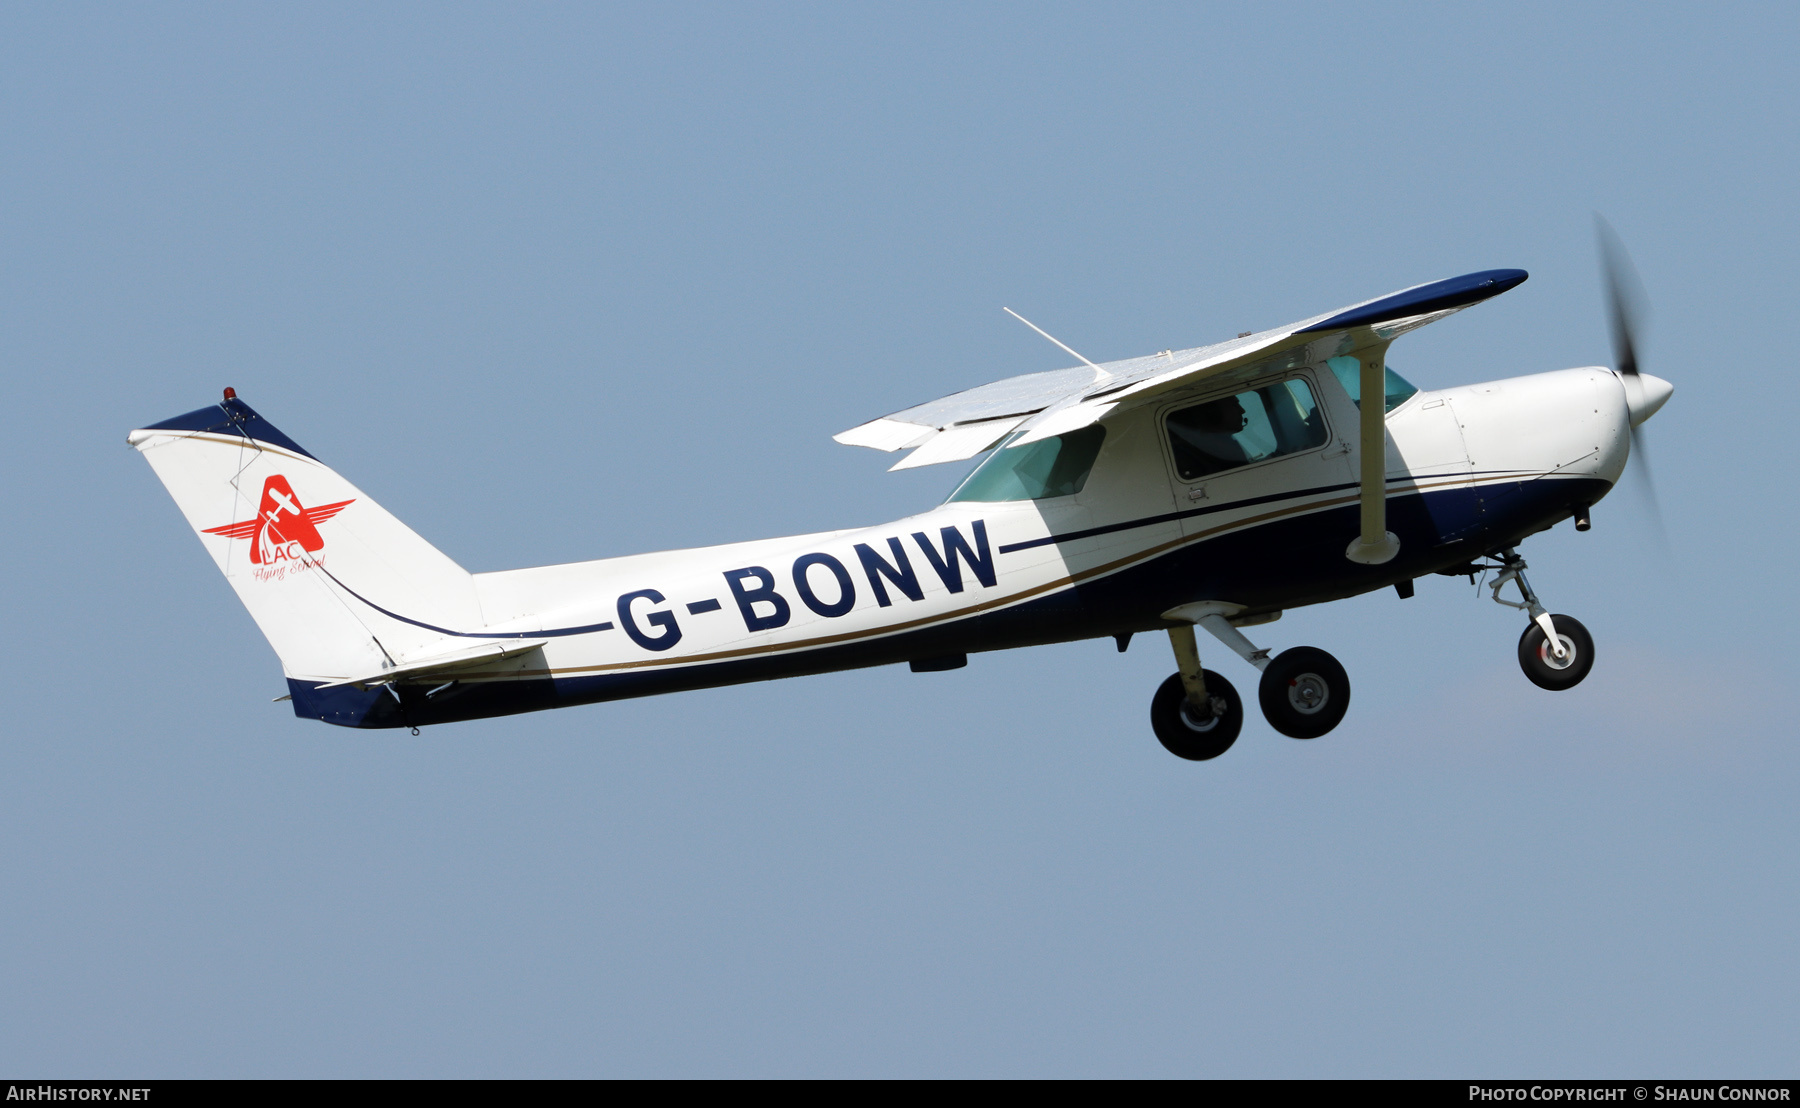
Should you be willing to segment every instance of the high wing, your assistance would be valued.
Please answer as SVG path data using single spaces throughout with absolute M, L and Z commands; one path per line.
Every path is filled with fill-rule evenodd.
M 1285 326 L 1208 346 L 1100 364 L 1098 370 L 1084 366 L 1007 378 L 883 416 L 834 436 L 836 442 L 887 451 L 912 450 L 893 470 L 967 459 L 989 449 L 1009 434 L 1019 431 L 1018 445 L 1056 436 L 1092 424 L 1117 408 L 1147 402 L 1164 393 L 1238 370 L 1294 367 L 1388 343 L 1396 337 L 1517 286 L 1529 276 L 1520 269 L 1496 269 L 1420 285 Z

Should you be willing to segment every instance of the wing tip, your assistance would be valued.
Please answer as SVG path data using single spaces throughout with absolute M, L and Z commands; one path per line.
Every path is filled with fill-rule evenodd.
M 1499 295 L 1523 283 L 1530 277 L 1527 271 L 1520 269 L 1496 269 L 1476 272 L 1413 287 L 1352 307 L 1306 327 L 1300 334 L 1361 326 L 1371 326 L 1397 319 L 1460 309 Z

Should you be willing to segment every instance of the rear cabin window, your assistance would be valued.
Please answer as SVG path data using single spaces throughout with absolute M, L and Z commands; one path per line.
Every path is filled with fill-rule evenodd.
M 949 501 L 990 502 L 1039 499 L 1076 494 L 1081 491 L 1093 466 L 1105 436 L 1105 429 L 1097 424 L 1076 431 L 1020 446 L 1003 445 L 972 471 L 951 495 Z
M 1296 378 L 1173 412 L 1166 422 L 1177 471 L 1183 480 L 1193 481 L 1237 467 L 1322 446 L 1327 440 L 1327 429 L 1313 394 L 1304 380 Z
M 1327 359 L 1327 365 L 1360 410 L 1360 364 L 1356 358 L 1349 356 L 1339 356 Z M 1390 367 L 1384 365 L 1384 412 L 1390 412 L 1418 392 L 1417 388 Z

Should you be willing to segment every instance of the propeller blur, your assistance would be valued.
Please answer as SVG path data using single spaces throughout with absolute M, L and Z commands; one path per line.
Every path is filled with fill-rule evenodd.
M 1673 386 L 1660 378 L 1641 373 L 1639 362 L 1639 337 L 1647 310 L 1647 299 L 1640 279 L 1621 240 L 1603 216 L 1595 215 L 1615 369 L 1622 382 L 1631 416 L 1632 461 L 1640 476 L 1657 533 L 1663 532 L 1660 510 L 1649 465 L 1647 442 L 1641 425 L 1665 403 L 1673 393 Z

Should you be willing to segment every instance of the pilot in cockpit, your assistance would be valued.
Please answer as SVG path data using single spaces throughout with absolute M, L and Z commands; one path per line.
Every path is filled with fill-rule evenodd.
M 1170 419 L 1169 425 L 1178 455 L 1178 466 L 1184 477 L 1191 478 L 1242 465 L 1251 460 L 1242 445 L 1233 437 L 1244 430 L 1248 421 L 1244 407 L 1237 396 L 1228 396 L 1180 412 Z

